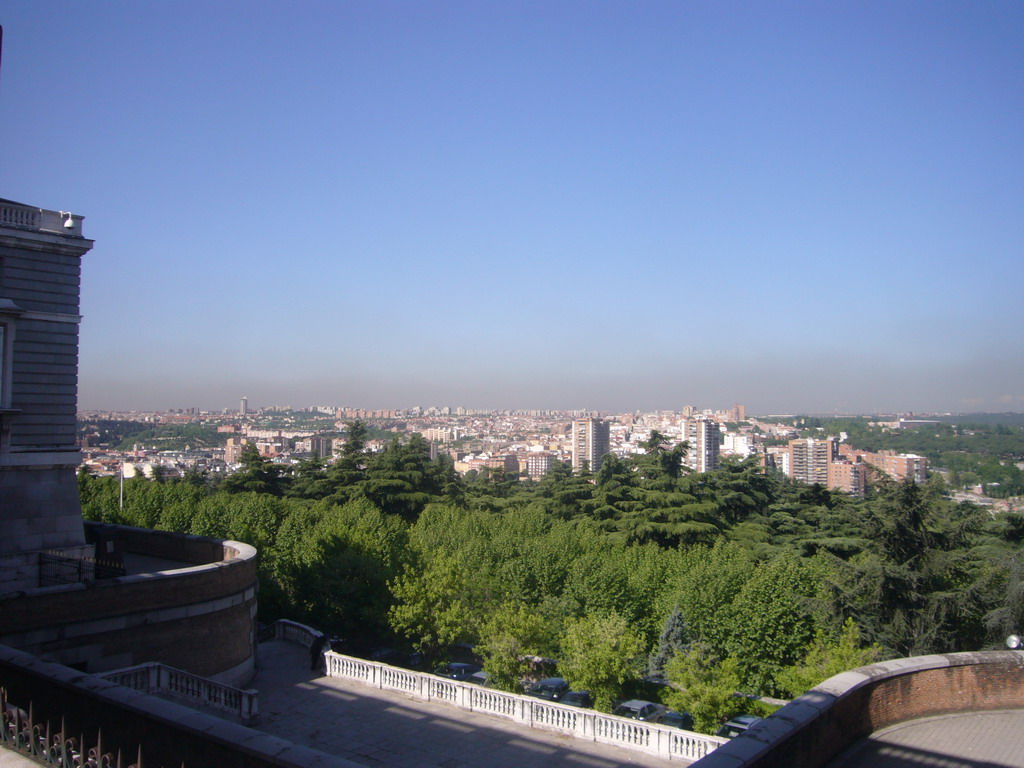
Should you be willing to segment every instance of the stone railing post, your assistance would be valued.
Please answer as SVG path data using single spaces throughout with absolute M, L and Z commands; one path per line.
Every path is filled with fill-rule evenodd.
M 252 688 L 242 691 L 240 707 L 239 713 L 243 724 L 248 725 L 259 720 L 258 701 L 258 692 Z
M 147 683 L 146 693 L 149 693 L 161 690 L 166 681 L 162 679 L 164 677 L 165 671 L 162 665 L 150 662 L 145 665 L 146 667 L 145 671 Z

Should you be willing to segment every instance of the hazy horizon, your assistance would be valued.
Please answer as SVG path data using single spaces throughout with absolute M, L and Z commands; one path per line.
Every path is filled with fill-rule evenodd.
M 364 408 L 458 405 L 470 408 L 592 409 L 611 412 L 744 405 L 758 413 L 1024 411 L 1024 46 L 1024 4 L 1009 2 L 705 3 L 477 2 L 179 2 L 170 7 L 117 0 L 96 4 L 12 0 L 0 10 L 4 46 L 0 85 L 4 158 L 0 197 L 85 216 L 84 233 L 97 244 L 83 260 L 79 409 L 235 408 L 242 393 L 254 404 L 333 404 Z

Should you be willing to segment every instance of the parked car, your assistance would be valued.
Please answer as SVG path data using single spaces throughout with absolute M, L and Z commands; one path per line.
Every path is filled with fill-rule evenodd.
M 659 704 L 647 701 L 634 699 L 622 703 L 614 709 L 613 714 L 619 716 L 647 722 L 657 722 L 662 715 L 667 711 L 664 705 Z
M 552 701 L 560 701 L 563 696 L 570 691 L 570 687 L 568 683 L 564 678 L 557 677 L 555 678 L 547 678 L 540 681 L 529 686 L 526 691 L 526 695 Z
M 415 652 L 406 654 L 395 649 L 385 647 L 373 651 L 369 656 L 370 660 L 379 662 L 395 666 L 400 666 L 408 668 L 415 668 L 421 665 L 423 661 L 423 657 L 421 653 Z
M 456 662 L 439 666 L 434 669 L 433 674 L 450 679 L 460 681 L 466 681 L 475 673 L 481 671 L 481 668 L 477 665 Z
M 719 728 L 715 735 L 731 739 L 737 737 L 758 722 L 764 718 L 750 715 L 740 715 L 725 723 Z
M 668 710 L 662 716 L 658 723 L 671 727 L 692 731 L 694 726 L 694 721 L 692 716 L 688 713 Z
M 482 670 L 472 673 L 467 680 L 468 682 L 479 685 L 483 687 L 493 687 L 493 684 L 490 679 L 490 674 Z
M 369 659 L 373 661 L 394 665 L 399 664 L 402 658 L 402 654 L 395 649 L 386 647 L 375 650 L 370 654 Z
M 583 708 L 593 708 L 593 701 L 589 691 L 569 691 L 564 694 L 560 702 L 565 705 Z

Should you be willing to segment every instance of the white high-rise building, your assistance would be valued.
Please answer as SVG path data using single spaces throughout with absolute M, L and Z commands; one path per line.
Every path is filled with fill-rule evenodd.
M 581 470 L 585 464 L 591 472 L 595 472 L 600 469 L 604 456 L 610 452 L 610 431 L 609 424 L 603 420 L 591 418 L 583 418 L 573 421 L 572 444 L 572 466 L 575 472 Z
M 697 472 L 705 472 L 714 470 L 719 467 L 719 448 L 720 430 L 717 422 L 710 419 L 699 418 L 687 420 L 684 433 L 689 443 L 689 448 L 685 462 L 690 467 Z

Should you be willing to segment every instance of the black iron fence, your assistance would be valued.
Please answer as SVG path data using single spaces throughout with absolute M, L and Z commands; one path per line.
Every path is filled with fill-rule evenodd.
M 119 577 L 126 574 L 125 568 L 113 562 L 98 560 L 94 558 L 80 558 L 54 553 L 40 553 L 38 562 L 39 566 L 39 586 L 44 587 L 78 583 L 93 580 Z

